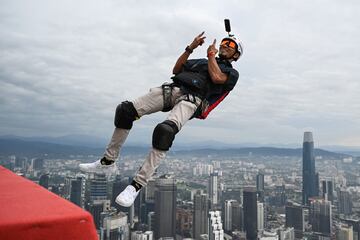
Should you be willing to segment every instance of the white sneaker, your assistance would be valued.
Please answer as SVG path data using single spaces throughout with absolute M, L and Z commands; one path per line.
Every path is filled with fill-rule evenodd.
M 117 172 L 117 168 L 115 163 L 114 163 L 110 165 L 102 165 L 100 161 L 101 161 L 101 159 L 91 163 L 87 163 L 79 164 L 79 166 L 80 170 L 88 173 L 92 173 L 107 174 L 116 174 Z
M 128 185 L 117 197 L 115 201 L 116 201 L 116 203 L 124 207 L 130 207 L 134 202 L 136 198 L 140 191 L 136 191 L 135 187 L 131 185 Z

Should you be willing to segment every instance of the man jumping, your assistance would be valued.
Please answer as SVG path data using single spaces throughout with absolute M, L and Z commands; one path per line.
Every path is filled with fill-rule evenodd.
M 104 173 L 117 173 L 115 162 L 118 158 L 120 149 L 124 143 L 133 125 L 133 122 L 145 115 L 161 111 L 170 112 L 166 120 L 156 126 L 153 132 L 152 141 L 152 147 L 145 161 L 135 175 L 131 184 L 126 187 L 124 191 L 117 196 L 116 201 L 119 205 L 126 207 L 130 207 L 135 200 L 141 188 L 147 185 L 148 182 L 171 146 L 176 134 L 180 131 L 187 121 L 193 118 L 205 119 L 211 110 L 212 110 L 220 103 L 235 86 L 237 82 L 239 74 L 232 66 L 231 62 L 238 60 L 243 53 L 243 48 L 241 42 L 232 35 L 224 38 L 220 43 L 219 52 L 215 45 L 216 40 L 207 48 L 207 59 L 188 59 L 191 54 L 196 48 L 204 43 L 205 39 L 204 32 L 201 32 L 185 50 L 178 59 L 173 69 L 172 83 L 166 83 L 159 87 L 150 89 L 149 93 L 132 101 L 125 101 L 118 105 L 116 109 L 114 123 L 116 128 L 102 158 L 92 163 L 82 164 L 78 165 L 83 172 Z

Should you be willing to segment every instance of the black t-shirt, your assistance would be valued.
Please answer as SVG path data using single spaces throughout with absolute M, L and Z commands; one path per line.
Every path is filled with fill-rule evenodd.
M 173 77 L 174 82 L 179 84 L 183 86 L 189 90 L 198 94 L 206 98 L 213 95 L 220 95 L 233 89 L 237 82 L 239 74 L 232 66 L 230 62 L 219 58 L 215 58 L 222 72 L 228 75 L 227 81 L 223 84 L 216 84 L 212 82 L 210 75 L 208 71 L 208 59 L 191 59 L 187 61 L 183 66 L 181 72 Z

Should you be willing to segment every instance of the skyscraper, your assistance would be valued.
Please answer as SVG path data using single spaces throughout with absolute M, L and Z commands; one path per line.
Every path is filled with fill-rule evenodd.
M 89 202 L 93 200 L 102 200 L 107 199 L 108 195 L 108 182 L 105 174 L 94 174 L 87 179 L 86 191 L 88 199 L 88 203 Z
M 318 192 L 315 191 L 319 188 L 317 186 L 316 188 L 317 180 L 315 171 L 315 167 L 314 146 L 313 137 L 311 132 L 304 132 L 303 151 L 303 197 L 302 199 L 303 205 L 309 205 L 308 199 L 315 196 L 318 196 Z
M 218 172 L 216 171 L 210 174 L 208 190 L 209 194 L 209 198 L 212 206 L 210 207 L 212 208 L 216 205 L 217 205 L 219 201 L 218 200 Z
M 323 197 L 325 200 L 329 200 L 329 201 L 333 202 L 334 198 L 334 194 L 333 181 L 329 180 L 323 180 L 322 183 L 322 189 Z
M 148 183 L 143 192 L 145 199 L 145 203 L 144 201 L 145 206 L 143 208 L 141 212 L 141 218 L 145 218 L 146 217 L 146 221 L 144 221 L 145 219 L 142 219 L 142 222 L 149 224 L 148 219 L 148 214 L 155 211 L 155 181 L 154 179 L 150 179 Z
M 258 232 L 262 232 L 264 229 L 264 203 L 258 201 L 257 204 L 257 226 Z
M 193 224 L 193 238 L 198 239 L 200 239 L 200 235 L 204 234 L 208 234 L 208 202 L 207 195 L 198 193 L 194 196 L 194 203 Z
M 35 158 L 31 160 L 31 164 L 32 162 L 31 166 L 34 171 L 41 170 L 44 168 L 44 159 L 40 158 Z
M 343 225 L 341 226 L 340 226 L 336 234 L 336 239 L 339 240 L 352 240 L 354 239 L 353 228 L 352 226 Z
M 279 240 L 293 240 L 295 239 L 294 228 L 287 228 L 285 229 L 279 229 L 278 232 Z
M 350 194 L 345 190 L 340 190 L 338 195 L 339 197 L 338 205 L 338 209 L 339 213 L 347 215 L 350 215 L 352 212 L 352 204 Z
M 84 207 L 84 189 L 85 191 L 83 184 L 84 182 L 82 178 L 80 177 L 79 177 L 75 179 L 70 179 L 70 194 L 69 192 L 70 197 L 70 201 L 77 205 L 81 207 Z
M 258 173 L 256 177 L 256 185 L 258 193 L 258 200 L 262 202 L 264 202 L 264 174 L 260 173 Z
M 293 227 L 294 228 L 295 236 L 296 239 L 300 239 L 303 237 L 303 233 L 305 230 L 305 218 L 304 211 L 303 207 L 299 204 L 291 203 L 293 204 L 289 203 L 288 204 L 285 209 L 286 219 L 285 227 L 289 228 Z
M 153 240 L 153 232 L 151 231 L 144 231 L 146 232 L 139 231 L 135 231 L 131 233 L 131 240 Z
M 245 188 L 243 191 L 243 198 L 244 204 L 243 202 L 244 214 L 244 226 L 246 234 L 248 240 L 256 240 L 257 238 L 257 192 L 255 188 Z
M 177 191 L 175 179 L 171 176 L 167 175 L 163 175 L 155 180 L 155 238 L 158 239 L 164 237 L 175 237 L 176 219 L 176 195 Z
M 233 221 L 233 205 L 238 202 L 235 200 L 225 200 L 224 209 L 225 214 L 224 215 L 224 230 L 228 232 L 232 231 L 233 224 L 232 219 Z
M 147 217 L 148 217 L 147 223 L 148 225 L 148 230 L 150 231 L 154 231 L 155 227 L 155 212 L 149 212 Z
M 39 181 L 39 185 L 40 185 L 46 189 L 48 189 L 49 185 L 49 174 L 43 174 L 42 176 L 41 174 Z
M 317 232 L 330 236 L 331 235 L 332 219 L 332 215 L 331 202 L 323 199 L 317 199 L 315 198 L 310 200 L 310 216 L 309 221 L 312 226 L 312 231 Z
M 244 217 L 242 204 L 241 206 L 238 201 L 236 201 L 232 203 L 232 231 L 241 231 L 245 228 L 243 226 L 244 222 Z
M 86 201 L 85 207 L 93 216 L 94 220 L 97 230 L 100 227 L 101 215 L 102 212 L 110 209 L 110 200 L 108 200 L 108 184 L 107 179 L 105 174 L 88 174 L 86 181 L 86 189 L 85 187 Z
M 93 217 L 96 228 L 97 229 L 99 230 L 101 226 L 101 213 L 109 210 L 110 208 L 110 200 L 106 200 L 100 199 L 102 200 L 92 200 L 87 207 L 88 207 L 88 211 L 90 212 Z
M 129 228 L 128 219 L 126 214 L 122 212 L 116 213 L 116 209 L 114 207 L 114 212 L 112 211 L 108 212 L 104 212 L 102 213 L 103 217 L 100 228 L 99 233 L 100 231 L 100 239 L 98 240 L 128 239 L 129 237 Z
M 224 239 L 224 232 L 222 223 L 221 219 L 221 215 L 220 211 L 210 211 L 209 214 L 209 228 L 208 233 L 209 231 L 208 238 L 210 240 L 217 240 Z
M 233 188 L 226 188 L 223 192 L 222 197 L 222 201 L 228 200 L 231 199 L 237 200 L 241 205 L 243 202 L 243 189 L 240 187 L 235 187 Z
M 356 240 L 360 240 L 360 220 L 348 219 L 344 220 L 344 221 L 347 225 L 352 227 L 353 231 L 353 239 Z

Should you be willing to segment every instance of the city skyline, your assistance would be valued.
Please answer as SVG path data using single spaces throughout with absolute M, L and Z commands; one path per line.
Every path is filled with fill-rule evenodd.
M 233 33 L 240 36 L 244 43 L 244 56 L 233 65 L 240 71 L 239 83 L 234 90 L 209 117 L 206 121 L 190 121 L 175 141 L 185 142 L 189 139 L 200 141 L 215 139 L 227 143 L 242 143 L 247 142 L 280 144 L 295 143 L 303 131 L 315 131 L 319 145 L 337 145 L 360 146 L 359 98 L 357 91 L 359 84 L 358 58 L 360 37 L 358 30 L 360 5 L 356 2 L 320 1 L 314 2 L 310 0 L 292 3 L 244 1 L 232 8 L 217 2 L 163 2 L 160 7 L 144 1 L 135 8 L 130 4 L 116 2 L 64 1 L 55 4 L 45 1 L 30 3 L 4 0 L 0 12 L 0 51 L 0 79 L 2 86 L 0 92 L 0 135 L 41 136 L 59 136 L 71 134 L 81 134 L 108 138 L 113 129 L 113 118 L 116 105 L 126 99 L 131 100 L 170 79 L 172 66 L 179 55 L 198 33 L 205 31 L 207 38 L 204 46 L 196 50 L 192 57 L 204 57 L 206 48 L 215 37 L 218 41 L 226 35 L 222 19 L 229 18 L 232 23 Z M 154 126 L 166 117 L 161 113 L 148 117 L 136 122 L 129 141 L 149 141 Z M 147 11 L 138 11 L 139 6 Z
M 191 155 L 179 153 L 170 156 L 159 167 L 156 175 L 142 191 L 134 205 L 129 208 L 119 208 L 113 200 L 118 193 L 131 179 L 127 176 L 132 176 L 142 162 L 143 154 L 124 155 L 117 165 L 119 172 L 116 176 L 80 173 L 78 166 L 79 162 L 90 161 L 93 156 L 63 156 L 62 158 L 50 159 L 43 157 L 0 156 L 0 164 L 42 186 L 52 192 L 72 202 L 91 213 L 100 239 L 104 240 L 121 235 L 128 240 L 136 240 L 140 238 L 151 240 L 154 236 L 192 238 L 197 235 L 196 239 L 205 239 L 219 236 L 228 239 L 256 239 L 282 239 L 295 240 L 303 237 L 329 240 L 339 235 L 352 236 L 357 240 L 360 235 L 360 184 L 360 157 L 349 157 L 317 155 L 316 170 L 319 179 L 311 186 L 318 191 L 310 197 L 310 206 L 301 205 L 303 184 L 302 160 L 300 156 L 259 155 L 248 154 L 226 155 L 213 155 L 205 151 L 200 155 Z M 313 138 L 311 133 L 304 132 L 304 157 L 313 160 Z M 206 230 L 206 220 L 211 223 Z M 341 240 L 353 240 L 342 236 Z

